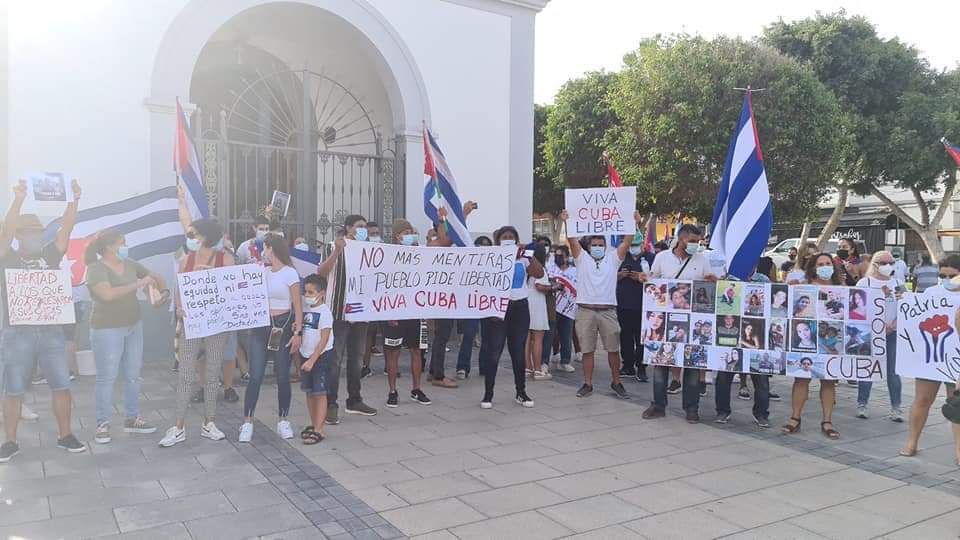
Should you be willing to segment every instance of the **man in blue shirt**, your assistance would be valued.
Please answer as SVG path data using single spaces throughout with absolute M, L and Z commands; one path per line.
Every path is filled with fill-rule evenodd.
M 650 263 L 643 249 L 643 237 L 637 234 L 633 240 L 626 256 L 620 265 L 617 276 L 617 316 L 621 329 L 620 338 L 622 365 L 620 372 L 621 377 L 626 376 L 636 377 L 639 382 L 647 382 L 647 377 L 645 367 L 642 362 L 643 343 L 641 339 L 642 321 L 642 306 L 643 284 L 639 279 L 650 271 Z

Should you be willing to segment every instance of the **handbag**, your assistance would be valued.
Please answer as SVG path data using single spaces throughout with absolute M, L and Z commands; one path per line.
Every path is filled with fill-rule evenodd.
M 951 422 L 955 424 L 960 424 L 960 390 L 955 390 L 942 406 L 941 411 L 944 417 Z

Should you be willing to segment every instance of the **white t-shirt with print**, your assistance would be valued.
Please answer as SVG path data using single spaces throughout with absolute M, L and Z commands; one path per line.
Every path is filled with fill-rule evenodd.
M 321 331 L 324 329 L 332 329 L 329 338 L 321 354 L 334 348 L 334 337 L 332 332 L 333 322 L 333 317 L 329 306 L 324 303 L 314 307 L 309 307 L 305 298 L 303 300 L 304 311 L 303 316 L 303 334 L 300 349 L 300 354 L 305 358 L 309 358 L 315 351 L 321 339 Z
M 518 257 L 515 263 L 515 267 L 512 283 L 510 300 L 514 301 L 527 299 L 529 291 L 527 285 L 527 268 L 529 265 L 529 259 L 522 257 Z
M 598 261 L 591 256 L 587 250 L 582 250 L 576 260 L 577 264 L 577 304 L 612 306 L 617 306 L 616 290 L 618 270 L 622 261 L 617 250 L 613 248 L 608 248 L 603 259 Z

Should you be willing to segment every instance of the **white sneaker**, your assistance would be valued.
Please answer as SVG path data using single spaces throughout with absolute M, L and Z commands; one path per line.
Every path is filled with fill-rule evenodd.
M 479 406 L 483 409 L 491 409 L 494 407 L 493 406 L 492 402 L 488 401 L 482 401 Z
M 106 444 L 111 442 L 111 437 L 109 427 L 109 422 L 104 422 L 97 425 L 94 439 L 96 443 L 101 444 Z
M 888 416 L 888 419 L 894 422 L 898 423 L 902 423 L 904 420 L 902 410 L 899 408 L 892 408 Z
M 39 417 L 39 415 L 33 411 L 24 404 L 21 404 L 21 420 L 28 421 L 36 421 Z
M 565 364 L 561 364 L 558 368 L 561 372 L 571 373 L 575 372 L 575 368 L 569 363 Z
M 545 369 L 534 371 L 533 376 L 534 380 L 547 380 L 552 379 L 552 375 Z
M 201 426 L 201 437 L 207 438 L 211 440 L 216 441 L 222 440 L 225 438 L 225 434 L 211 421 Z
M 575 361 L 579 363 L 582 363 L 582 353 L 576 353 L 575 356 Z
M 856 417 L 860 419 L 867 419 L 868 417 L 868 410 L 866 405 L 860 405 L 859 407 L 858 405 Z
M 253 427 L 252 423 L 247 422 L 243 423 L 240 429 L 238 441 L 241 442 L 250 442 L 252 439 L 253 431 Z
M 173 426 L 167 430 L 163 439 L 159 442 L 159 446 L 164 447 L 171 447 L 181 442 L 185 442 L 185 430 Z
M 461 369 L 457 371 L 456 376 L 458 380 L 464 380 L 467 378 L 467 374 L 465 370 Z
M 292 428 L 290 422 L 286 420 L 280 420 L 277 425 L 277 433 L 284 439 L 292 439 L 294 436 Z

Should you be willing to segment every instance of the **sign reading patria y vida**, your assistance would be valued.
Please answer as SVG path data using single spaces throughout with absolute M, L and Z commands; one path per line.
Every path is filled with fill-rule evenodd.
M 521 275 L 519 286 L 514 279 L 517 266 L 517 247 L 506 246 L 478 248 L 472 247 L 415 247 L 347 240 L 344 254 L 347 279 L 344 314 L 347 321 L 382 321 L 416 319 L 475 319 L 492 317 L 503 318 L 510 300 L 510 289 L 526 285 Z
M 249 264 L 182 273 L 177 273 L 177 282 L 184 318 L 185 337 L 189 339 L 200 338 L 224 332 L 269 326 L 268 294 L 264 268 L 255 264 Z
M 954 383 L 960 380 L 960 337 L 957 332 L 960 315 L 960 296 L 942 291 L 938 293 L 905 293 L 898 302 L 897 325 L 897 373 L 902 376 Z
M 565 205 L 568 215 L 566 226 L 568 237 L 578 237 L 594 235 L 630 235 L 635 233 L 636 225 L 633 217 L 636 206 L 636 186 L 609 188 L 565 189 Z
M 53 269 L 42 270 L 6 269 L 5 276 L 6 281 L 8 316 L 10 325 L 54 325 L 75 323 L 72 288 L 69 271 Z

